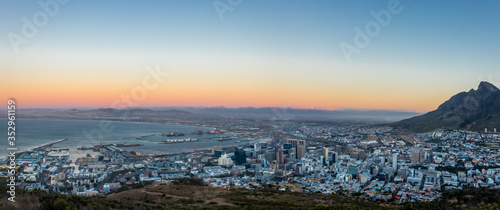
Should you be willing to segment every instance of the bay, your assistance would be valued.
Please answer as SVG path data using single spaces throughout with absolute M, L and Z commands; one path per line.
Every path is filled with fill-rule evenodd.
M 191 152 L 197 149 L 207 149 L 216 146 L 226 146 L 236 144 L 236 139 L 225 141 L 218 141 L 217 137 L 221 136 L 230 135 L 228 133 L 222 134 L 213 134 L 191 135 L 171 137 L 161 136 L 160 133 L 177 132 L 185 132 L 190 133 L 201 129 L 206 132 L 214 128 L 178 125 L 129 122 L 107 121 L 73 120 L 20 119 L 16 119 L 16 142 L 17 152 L 26 151 L 44 144 L 50 143 L 60 139 L 68 139 L 62 142 L 54 144 L 54 146 L 70 148 L 71 160 L 86 154 L 88 150 L 77 150 L 78 147 L 88 147 L 102 143 L 104 144 L 125 143 L 130 143 L 143 144 L 142 146 L 124 147 L 122 149 L 129 150 L 133 149 L 141 153 L 141 155 L 156 154 L 168 154 L 186 152 Z M 4 158 L 8 154 L 7 127 L 7 119 L 0 119 L 0 126 L 4 139 L 3 144 L 0 140 L 0 157 Z M 204 139 L 199 141 L 168 144 L 159 144 L 159 142 L 169 139 L 198 138 L 206 138 L 213 137 L 212 139 Z M 143 137 L 139 140 L 135 137 Z

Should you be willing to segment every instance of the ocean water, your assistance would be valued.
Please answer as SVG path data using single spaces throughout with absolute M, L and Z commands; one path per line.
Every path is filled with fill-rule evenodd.
M 245 142 L 237 143 L 238 139 L 226 141 L 220 141 L 216 138 L 202 140 L 195 142 L 188 142 L 168 144 L 160 144 L 158 143 L 167 139 L 200 138 L 224 136 L 230 135 L 229 133 L 221 134 L 186 135 L 187 136 L 173 137 L 159 136 L 162 132 L 166 133 L 171 132 L 193 132 L 199 129 L 207 131 L 213 128 L 163 124 L 124 122 L 102 121 L 72 120 L 52 120 L 30 119 L 16 119 L 16 145 L 18 152 L 27 151 L 35 147 L 62 139 L 68 140 L 53 145 L 59 147 L 65 147 L 70 149 L 71 159 L 75 159 L 86 154 L 89 151 L 75 150 L 79 147 L 89 147 L 94 145 L 98 145 L 101 140 L 103 144 L 116 143 L 139 143 L 143 146 L 125 147 L 121 149 L 128 150 L 133 149 L 139 152 L 143 155 L 148 154 L 168 154 L 184 152 L 192 152 L 195 148 L 202 149 L 207 149 L 217 145 L 224 146 L 240 144 Z M 0 141 L 0 157 L 3 159 L 8 152 L 7 147 L 9 147 L 7 139 L 7 119 L 0 119 L 0 127 L 4 141 Z M 142 139 L 135 139 L 139 136 L 143 136 Z

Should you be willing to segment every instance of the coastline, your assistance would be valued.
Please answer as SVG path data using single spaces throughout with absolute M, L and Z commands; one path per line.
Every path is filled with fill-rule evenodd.
M 75 136 L 67 133 L 74 133 L 83 137 L 80 133 L 83 130 L 90 130 L 94 128 L 98 129 L 98 123 L 104 121 L 109 122 L 124 123 L 117 125 L 117 130 L 112 131 L 113 135 L 119 135 L 136 136 L 146 132 L 154 134 L 156 130 L 161 131 L 160 127 L 167 126 L 167 129 L 176 129 L 177 126 L 180 129 L 198 129 L 200 128 L 209 130 L 214 128 L 212 127 L 181 124 L 164 123 L 145 121 L 128 121 L 112 119 L 104 119 L 100 120 L 94 119 L 60 119 L 48 118 L 44 118 L 21 118 L 22 121 L 30 121 L 34 123 L 26 123 L 24 128 L 26 132 L 30 136 L 23 136 L 24 140 L 30 143 L 25 143 L 23 147 L 15 154 L 20 155 L 25 153 L 29 153 L 39 148 L 50 145 L 57 147 L 64 147 L 69 149 L 77 154 L 76 148 L 82 146 L 91 146 L 96 144 L 85 144 L 85 141 L 79 141 L 80 145 L 75 144 Z M 177 146 L 173 148 L 169 146 L 163 151 L 156 150 L 150 145 L 136 147 L 140 150 L 149 150 L 153 149 L 151 153 L 147 152 L 143 154 L 150 154 L 165 155 L 180 154 L 188 152 L 193 152 L 190 147 L 195 147 L 194 145 L 199 144 L 199 148 L 197 151 L 205 150 L 209 151 L 211 147 L 216 146 L 228 147 L 230 145 L 221 145 L 216 142 L 213 143 L 209 142 L 202 143 L 198 142 L 182 142 L 185 143 L 193 143 L 191 144 L 179 144 L 189 149 L 184 150 L 177 149 Z M 71 122 L 87 122 L 95 125 L 84 127 L 80 127 L 77 123 L 71 130 L 63 129 L 67 132 L 61 130 L 61 134 L 58 134 L 57 125 L 64 125 Z M 113 143 L 136 143 L 134 139 L 127 140 L 114 137 L 104 137 L 105 142 L 111 141 Z M 135 128 L 134 124 L 137 125 L 141 125 L 137 131 L 136 130 L 128 129 L 133 133 L 123 134 L 123 125 L 133 125 L 127 127 Z M 51 128 L 50 135 L 45 134 L 32 128 L 46 129 L 39 125 L 48 124 L 47 126 Z M 142 131 L 145 127 L 150 127 L 147 125 L 156 125 L 151 127 L 151 129 Z M 58 122 L 53 125 L 43 122 Z M 60 139 L 72 140 L 66 143 Z M 36 137 L 38 133 L 42 134 L 40 138 Z M 36 139 L 39 143 L 32 142 Z M 95 140 L 95 142 L 99 142 L 101 140 Z M 234 142 L 230 144 L 238 144 Z M 71 147 L 67 145 L 71 143 Z
M 182 126 L 186 126 L 201 127 L 209 129 L 215 129 L 215 127 L 210 127 L 198 125 L 179 123 L 166 123 L 158 122 L 138 121 L 132 121 L 113 119 L 97 119 L 93 118 L 91 119 L 77 118 L 73 119 L 61 118 L 52 118 L 42 117 L 38 118 L 28 117 L 29 118 L 18 117 L 18 119 L 27 120 L 45 120 L 66 121 L 93 121 L 98 122 L 102 121 L 117 122 L 133 123 L 144 124 L 152 124 L 165 125 Z M 0 117 L 0 119 L 7 119 L 7 117 Z

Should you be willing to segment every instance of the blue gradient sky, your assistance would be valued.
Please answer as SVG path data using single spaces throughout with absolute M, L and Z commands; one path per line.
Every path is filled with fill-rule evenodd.
M 245 0 L 224 15 L 224 20 L 220 19 L 211 1 L 73 1 L 61 6 L 59 11 L 28 43 L 19 47 L 20 51 L 15 54 L 7 37 L 9 31 L 20 35 L 23 16 L 29 19 L 41 9 L 37 1 L 0 1 L 0 67 L 2 74 L 0 80 L 3 98 L 16 97 L 30 107 L 75 106 L 109 106 L 114 97 L 128 91 L 144 73 L 144 66 L 159 64 L 171 73 L 167 81 L 148 94 L 148 99 L 140 103 L 144 106 L 186 105 L 191 106 L 281 106 L 318 107 L 332 109 L 343 108 L 432 110 L 455 93 L 477 87 L 480 80 L 488 80 L 500 87 L 500 52 L 500 1 L 400 1 L 403 12 L 392 16 L 391 22 L 358 54 L 353 54 L 348 64 L 338 45 L 343 42 L 353 44 L 355 26 L 361 28 L 374 19 L 369 12 L 387 9 L 387 1 L 308 1 L 286 0 L 269 1 Z

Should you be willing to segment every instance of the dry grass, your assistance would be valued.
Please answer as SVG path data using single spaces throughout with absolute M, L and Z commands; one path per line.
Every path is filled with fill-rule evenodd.
M 213 205 L 209 202 L 216 202 L 218 205 L 235 206 L 234 204 L 226 202 L 223 195 L 231 193 L 227 190 L 219 188 L 214 188 L 199 186 L 170 185 L 162 185 L 158 183 L 153 184 L 145 187 L 145 188 L 129 190 L 109 195 L 108 198 L 116 200 L 127 199 L 138 201 L 150 200 L 159 203 L 173 203 L 180 204 L 187 203 L 194 206 Z M 162 197 L 163 193 L 166 196 Z
M 213 188 L 202 186 L 161 185 L 157 183 L 149 185 L 142 189 L 135 189 L 113 194 L 108 196 L 109 199 L 121 200 L 124 199 L 138 201 L 153 201 L 157 203 L 167 204 L 186 205 L 193 207 L 199 207 L 218 208 L 223 206 L 232 207 L 265 208 L 279 209 L 302 208 L 333 207 L 356 208 L 382 208 L 395 207 L 389 204 L 381 204 L 368 201 L 358 198 L 354 198 L 345 196 L 314 193 L 300 193 L 284 192 L 273 190 L 257 190 L 235 189 L 230 190 L 219 188 Z M 280 186 L 287 187 L 299 188 L 300 186 L 292 184 L 280 185 Z M 163 193 L 166 195 L 162 198 Z

